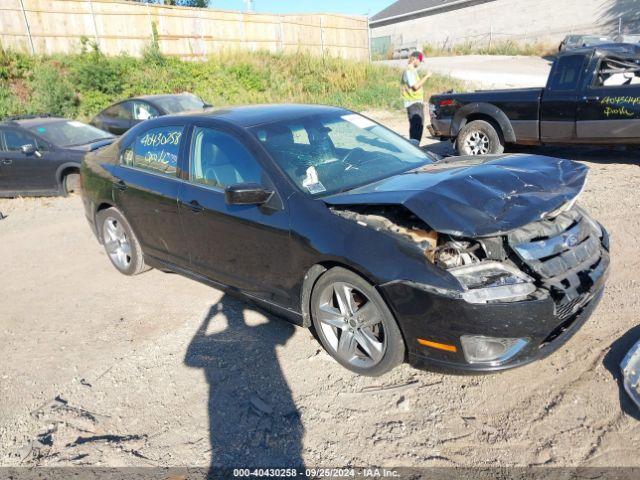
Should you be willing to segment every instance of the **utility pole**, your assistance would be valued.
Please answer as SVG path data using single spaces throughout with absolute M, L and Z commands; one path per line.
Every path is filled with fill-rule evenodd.
M 245 10 L 248 12 L 253 12 L 254 10 L 253 0 L 244 0 L 245 6 Z

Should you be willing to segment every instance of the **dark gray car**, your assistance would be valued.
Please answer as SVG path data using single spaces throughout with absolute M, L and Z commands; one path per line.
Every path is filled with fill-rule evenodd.
M 89 125 L 79 122 L 62 118 L 30 116 L 31 117 L 16 117 L 0 122 L 0 197 L 55 195 L 65 195 L 79 188 L 79 169 L 84 154 L 112 142 L 115 137 L 111 134 Z
M 93 118 L 90 123 L 98 128 L 120 136 L 132 127 L 145 120 L 161 116 L 189 111 L 196 111 L 205 109 L 212 106 L 204 102 L 199 96 L 186 92 L 178 94 L 152 95 L 131 98 L 116 103 L 105 109 Z
M 560 52 L 582 48 L 608 44 L 616 42 L 612 37 L 601 35 L 569 35 L 564 38 L 559 47 Z

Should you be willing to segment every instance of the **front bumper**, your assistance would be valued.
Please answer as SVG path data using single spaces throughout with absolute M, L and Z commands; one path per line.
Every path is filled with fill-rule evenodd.
M 569 340 L 588 319 L 602 298 L 609 265 L 609 254 L 603 247 L 601 259 L 597 267 L 589 272 L 591 289 L 582 296 L 582 300 L 569 315 L 560 309 L 551 297 L 541 299 L 506 303 L 472 304 L 460 299 L 426 291 L 405 282 L 394 282 L 379 287 L 398 321 L 407 345 L 409 363 L 417 368 L 450 373 L 474 373 L 493 372 L 518 367 L 548 356 Z M 529 338 L 528 344 L 514 356 L 501 364 L 470 364 L 465 359 L 460 339 L 461 335 L 476 335 L 505 338 Z M 447 351 L 418 344 L 418 338 L 456 347 L 456 351 Z

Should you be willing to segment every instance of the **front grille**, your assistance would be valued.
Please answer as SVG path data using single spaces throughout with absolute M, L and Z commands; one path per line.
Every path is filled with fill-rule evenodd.
M 564 320 L 570 317 L 579 310 L 582 305 L 588 300 L 588 294 L 584 294 L 566 302 L 557 304 L 556 307 L 556 315 L 559 319 Z
M 601 262 L 602 252 L 600 233 L 591 221 L 585 218 L 585 213 L 578 208 L 572 208 L 551 219 L 540 220 L 510 233 L 507 239 L 510 247 L 524 267 L 538 282 L 550 292 L 556 304 L 556 316 L 562 320 L 569 319 L 587 301 L 594 283 L 592 275 Z

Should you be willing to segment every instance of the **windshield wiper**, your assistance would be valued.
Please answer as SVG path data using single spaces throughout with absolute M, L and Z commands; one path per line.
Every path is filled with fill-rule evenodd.
M 73 144 L 63 145 L 65 148 L 78 146 L 85 145 L 92 143 L 93 143 L 104 140 L 111 140 L 115 138 L 113 137 L 98 137 L 98 138 Z

